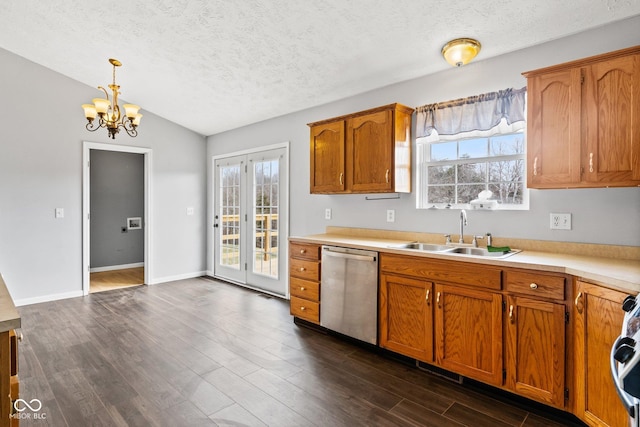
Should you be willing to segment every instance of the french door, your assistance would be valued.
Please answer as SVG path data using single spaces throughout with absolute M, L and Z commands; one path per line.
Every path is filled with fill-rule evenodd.
M 222 158 L 214 160 L 214 276 L 278 295 L 287 296 L 286 248 L 288 231 L 288 163 L 287 148 L 283 147 Z

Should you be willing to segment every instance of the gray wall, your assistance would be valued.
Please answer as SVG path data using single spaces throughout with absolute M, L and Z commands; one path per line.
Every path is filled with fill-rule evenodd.
M 290 227 L 291 235 L 298 236 L 323 232 L 328 225 L 440 233 L 458 233 L 458 211 L 416 210 L 416 192 L 401 195 L 400 200 L 365 201 L 363 195 L 309 195 L 309 131 L 307 123 L 395 102 L 416 106 L 474 95 L 511 87 L 519 88 L 527 85 L 522 72 L 639 44 L 640 16 L 615 24 L 490 59 L 477 61 L 461 68 L 451 68 L 442 72 L 382 88 L 364 94 L 208 137 L 208 156 L 218 155 L 286 140 L 290 141 L 291 186 L 290 190 L 291 204 Z M 530 191 L 530 211 L 469 212 L 468 233 L 483 234 L 490 231 L 496 236 L 532 239 L 640 246 L 640 190 L 636 188 L 617 189 L 543 190 Z M 573 230 L 549 230 L 549 216 L 551 212 L 572 212 Z M 386 223 L 386 209 L 396 209 L 396 223 Z M 324 208 L 331 208 L 333 212 L 332 220 L 324 220 Z M 415 185 L 415 154 L 414 150 L 414 189 Z
M 127 230 L 127 218 L 134 217 L 144 218 L 144 154 L 98 150 L 90 150 L 90 211 L 91 215 L 90 226 L 90 268 L 95 268 L 126 265 L 144 262 L 144 229 Z
M 103 129 L 93 133 L 85 130 L 85 120 L 80 105 L 99 95 L 98 89 L 72 80 L 0 48 L 0 80 L 2 131 L 0 142 L 0 270 L 12 296 L 19 304 L 80 295 L 82 291 L 82 165 L 83 141 L 139 146 L 153 149 L 151 172 L 153 185 L 150 196 L 153 221 L 150 229 L 152 254 L 150 276 L 151 283 L 200 275 L 206 268 L 206 146 L 204 137 L 146 111 L 136 139 L 120 133 L 113 142 Z M 54 219 L 54 210 L 57 206 L 65 209 L 65 218 Z M 186 207 L 194 207 L 195 215 L 186 216 Z M 122 91 L 126 102 L 127 88 L 123 86 Z

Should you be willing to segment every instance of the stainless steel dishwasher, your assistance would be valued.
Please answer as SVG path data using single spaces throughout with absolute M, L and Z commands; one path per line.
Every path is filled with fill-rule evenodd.
M 372 344 L 377 344 L 377 309 L 378 287 L 378 252 L 330 246 L 322 246 L 320 305 L 320 323 L 323 327 Z

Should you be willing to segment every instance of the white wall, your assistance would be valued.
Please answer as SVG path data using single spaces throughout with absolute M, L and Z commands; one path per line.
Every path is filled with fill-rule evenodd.
M 18 304 L 82 295 L 82 143 L 87 141 L 147 147 L 153 149 L 152 230 L 152 283 L 201 274 L 205 270 L 206 236 L 206 146 L 205 137 L 145 111 L 137 139 L 122 133 L 114 141 L 108 138 L 104 128 L 92 134 L 84 129 L 86 123 L 80 105 L 99 95 L 98 90 L 68 78 L 4 50 L 0 49 L 0 80 L 2 131 L 0 142 L 0 270 L 12 296 Z M 55 207 L 65 208 L 65 218 L 54 219 Z M 189 205 L 195 208 L 195 216 L 186 216 L 186 209 Z M 126 100 L 126 86 L 123 95 Z
M 363 195 L 309 195 L 309 129 L 306 124 L 312 122 L 395 102 L 411 106 L 417 106 L 469 96 L 511 87 L 519 88 L 526 85 L 522 72 L 639 44 L 640 16 L 612 25 L 483 61 L 479 60 L 461 68 L 451 68 L 442 72 L 372 91 L 364 94 L 208 137 L 208 156 L 218 155 L 285 140 L 291 141 L 291 208 L 290 225 L 291 235 L 298 236 L 323 232 L 327 225 L 358 227 L 454 234 L 458 232 L 458 211 L 416 210 L 415 193 L 401 195 L 400 200 L 365 201 Z M 493 212 L 469 212 L 468 233 L 481 234 L 491 232 L 496 236 L 543 240 L 581 242 L 639 246 L 640 242 L 640 190 L 636 188 L 617 189 L 543 190 L 532 190 L 530 211 Z M 572 212 L 573 229 L 569 231 L 549 229 L 549 212 Z M 386 223 L 386 209 L 396 209 L 396 223 Z M 324 208 L 331 208 L 334 212 L 331 220 L 324 220 Z M 414 179 L 415 175 L 415 154 L 414 150 Z

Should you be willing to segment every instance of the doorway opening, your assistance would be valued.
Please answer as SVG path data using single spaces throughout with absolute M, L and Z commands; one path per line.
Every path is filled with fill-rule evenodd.
M 149 263 L 150 258 L 150 225 L 151 149 L 145 148 L 98 143 L 84 142 L 83 165 L 83 294 L 145 284 L 149 284 L 151 267 Z

